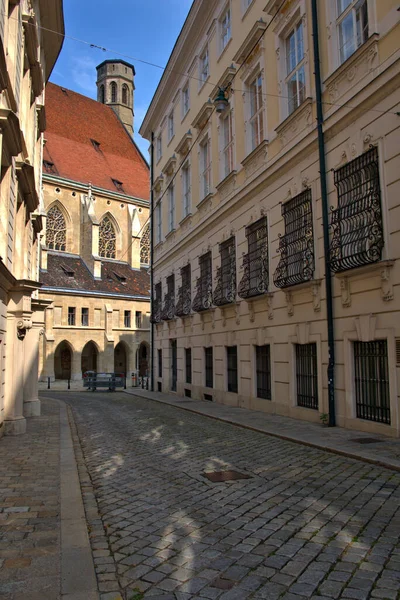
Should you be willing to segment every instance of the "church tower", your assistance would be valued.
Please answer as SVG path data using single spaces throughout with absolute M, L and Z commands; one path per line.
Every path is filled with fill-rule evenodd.
M 97 79 L 98 101 L 111 107 L 124 125 L 130 135 L 133 136 L 133 120 L 134 114 L 133 110 L 134 88 L 134 81 L 135 71 L 134 66 L 123 60 L 115 59 L 117 60 L 106 60 L 97 66 Z

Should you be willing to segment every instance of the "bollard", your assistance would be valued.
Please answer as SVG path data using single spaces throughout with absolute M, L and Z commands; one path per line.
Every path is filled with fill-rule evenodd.
M 48 377 L 47 388 L 48 389 L 50 389 L 50 377 Z
M 68 379 L 68 388 L 66 389 L 70 390 L 70 379 Z

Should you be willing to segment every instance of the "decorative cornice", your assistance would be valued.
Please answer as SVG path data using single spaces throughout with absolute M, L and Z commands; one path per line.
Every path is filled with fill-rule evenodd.
M 213 105 L 209 99 L 206 103 L 204 103 L 191 125 L 198 130 L 200 130 L 204 127 L 211 115 L 214 109 Z
M 190 128 L 183 136 L 179 142 L 174 151 L 181 155 L 186 155 L 189 149 L 192 138 L 193 137 Z
M 162 172 L 168 176 L 172 175 L 175 169 L 177 161 L 176 155 L 174 153 L 168 160 L 164 166 L 162 170 Z
M 233 58 L 234 62 L 241 64 L 245 61 L 247 57 L 259 39 L 261 35 L 265 30 L 267 26 L 267 23 L 261 19 L 255 23 L 236 53 Z

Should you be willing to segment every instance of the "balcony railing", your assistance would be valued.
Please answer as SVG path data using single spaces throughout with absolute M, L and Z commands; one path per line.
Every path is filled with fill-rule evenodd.
M 217 268 L 216 275 L 216 285 L 213 297 L 214 305 L 221 306 L 235 302 L 236 296 L 236 265 L 234 264 L 230 266 L 229 270 L 225 270 L 223 266 Z
M 261 295 L 267 292 L 269 283 L 268 258 L 268 246 L 266 242 L 257 252 L 249 252 L 243 256 L 243 262 L 244 274 L 240 282 L 238 290 L 238 294 L 240 297 L 245 299 Z
M 156 298 L 153 302 L 153 311 L 150 320 L 151 323 L 160 323 L 161 321 L 161 300 Z
M 382 255 L 382 249 L 384 244 L 379 173 L 378 149 L 375 147 L 334 172 L 334 181 L 338 191 L 338 208 L 333 210 L 331 216 L 331 225 L 333 232 L 330 250 L 330 260 L 332 272 L 339 272 L 379 261 Z
M 173 319 L 175 316 L 175 294 L 171 292 L 168 292 L 164 297 L 164 306 L 161 313 L 161 319 L 167 321 Z
M 196 283 L 196 293 L 192 305 L 193 311 L 199 312 L 210 309 L 212 305 L 213 301 L 212 288 L 212 277 L 211 273 L 207 273 L 207 275 L 198 277 Z
M 190 286 L 181 286 L 178 290 L 176 308 L 175 312 L 176 316 L 181 317 L 189 315 L 191 311 L 191 290 Z

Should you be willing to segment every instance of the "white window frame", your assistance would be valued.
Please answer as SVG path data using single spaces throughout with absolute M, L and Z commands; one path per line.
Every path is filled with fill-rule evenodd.
M 168 136 L 168 142 L 170 142 L 171 141 L 175 134 L 174 114 L 174 109 L 172 109 L 168 116 L 167 126 Z
M 156 205 L 155 209 L 156 213 L 156 240 L 156 244 L 160 243 L 162 240 L 162 208 L 161 201 L 159 201 Z
M 183 85 L 182 92 L 182 120 L 190 110 L 190 91 L 189 82 L 188 80 L 184 86 Z
M 233 122 L 233 110 L 229 109 L 220 115 L 220 154 L 220 174 L 221 180 L 225 179 L 234 169 L 235 164 L 234 151 L 235 153 Z M 229 124 L 230 134 L 228 141 L 226 141 L 225 133 L 226 131 L 225 127 L 227 123 Z
M 158 162 L 161 160 L 162 156 L 162 132 L 160 132 L 156 139 L 156 161 Z
M 219 43 L 219 51 L 220 55 L 224 51 L 232 37 L 232 13 L 230 3 L 228 3 L 225 7 L 218 21 L 219 31 L 219 37 L 218 35 Z M 227 21 L 224 20 L 228 17 Z
M 182 219 L 186 218 L 191 212 L 191 166 L 189 161 L 186 161 L 182 167 Z M 185 181 L 185 176 L 187 178 Z
M 285 80 L 285 93 L 287 104 L 287 114 L 290 115 L 304 102 L 307 96 L 306 83 L 306 59 L 304 47 L 304 27 L 303 20 L 301 19 L 296 21 L 290 31 L 285 37 L 285 71 L 286 75 Z M 289 65 L 288 48 L 288 41 L 294 35 L 295 49 L 295 65 L 291 70 Z M 290 102 L 291 98 L 289 89 L 289 85 L 294 76 L 296 77 L 296 100 L 293 106 L 291 107 Z M 302 45 L 302 56 L 299 60 L 298 51 L 299 53 L 297 34 L 301 27 Z M 302 90 L 300 90 L 299 83 L 299 74 L 302 70 L 304 74 L 304 86 Z
M 351 56 L 356 52 L 356 50 L 366 42 L 369 36 L 369 13 L 368 0 L 349 0 L 349 5 L 339 14 L 339 0 L 335 0 L 336 20 L 337 41 L 338 49 L 338 57 L 339 65 L 343 64 Z M 349 54 L 343 55 L 342 50 L 343 46 L 341 44 L 341 26 L 346 19 L 352 20 L 352 33 L 353 49 Z M 362 6 L 366 6 L 367 14 L 367 35 L 365 35 L 363 31 L 358 39 L 357 28 L 357 14 Z
M 246 124 L 247 134 L 247 142 L 249 153 L 253 151 L 266 137 L 266 121 L 265 100 L 264 77 L 263 69 L 258 68 L 253 71 L 253 74 L 248 79 L 246 84 L 247 116 Z M 251 86 L 260 78 L 261 80 L 261 100 L 258 98 L 259 105 L 254 113 L 252 113 L 252 96 Z M 252 124 L 259 122 L 260 115 L 262 118 L 262 131 L 259 129 L 258 133 L 260 138 L 256 144 L 253 133 L 254 124 Z
M 212 165 L 211 164 L 211 140 L 208 134 L 200 141 L 199 146 L 199 163 L 200 185 L 199 192 L 200 190 L 200 202 L 207 196 L 211 193 L 211 184 L 212 186 L 211 177 L 212 173 L 211 172 Z M 207 146 L 207 156 L 205 156 L 204 150 Z
M 168 233 L 172 232 L 175 228 L 175 195 L 174 184 L 175 183 L 171 182 L 168 188 Z
M 255 0 L 242 0 L 242 10 L 243 16 L 246 14 L 251 5 L 254 1 Z
M 199 88 L 202 87 L 209 77 L 210 72 L 209 57 L 209 50 L 207 45 L 203 50 L 200 55 L 199 60 Z M 206 69 L 204 68 L 206 65 Z

